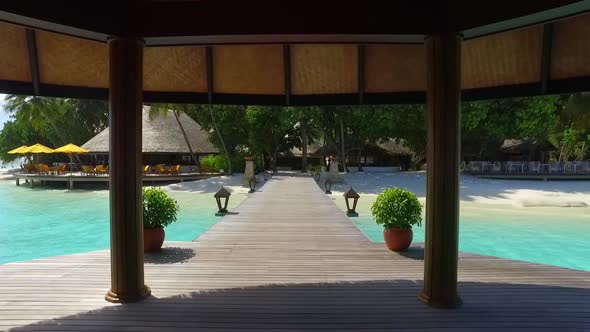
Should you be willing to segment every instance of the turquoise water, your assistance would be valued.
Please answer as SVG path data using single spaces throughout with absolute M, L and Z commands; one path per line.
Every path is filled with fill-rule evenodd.
M 0 181 L 0 264 L 37 258 L 70 254 L 109 248 L 109 212 L 108 191 L 74 190 L 20 187 L 16 187 L 14 181 Z M 178 201 L 180 208 L 177 222 L 166 228 L 166 241 L 191 241 L 210 228 L 220 218 L 214 216 L 216 204 L 212 194 L 202 194 L 171 191 L 170 195 Z M 230 207 L 237 205 L 245 197 L 233 194 Z
M 529 208 L 519 209 L 509 206 L 503 208 L 496 206 L 485 207 L 464 203 L 461 208 L 459 239 L 459 250 L 465 252 L 499 257 L 557 266 L 581 270 L 590 271 L 590 216 L 587 208 Z M 351 218 L 354 224 L 373 242 L 383 242 L 383 228 L 375 223 L 368 210 L 364 209 L 357 218 Z M 414 242 L 424 242 L 424 224 L 421 228 L 414 228 Z

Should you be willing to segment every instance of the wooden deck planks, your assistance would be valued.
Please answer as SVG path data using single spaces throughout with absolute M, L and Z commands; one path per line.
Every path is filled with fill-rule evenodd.
M 486 330 L 571 331 L 590 330 L 590 273 L 498 258 L 460 253 L 459 290 L 465 304 L 458 310 L 439 310 L 426 307 L 417 300 L 423 272 L 420 244 L 403 255 L 390 252 L 381 244 L 371 243 L 326 196 L 310 178 L 278 176 L 273 179 L 194 242 L 168 242 L 162 253 L 146 255 L 146 282 L 152 289 L 153 297 L 141 303 L 125 305 L 111 305 L 102 299 L 109 286 L 109 263 L 108 250 L 0 265 L 0 330 L 33 331 L 165 331 L 298 330 L 356 331 L 360 330 L 463 331 Z

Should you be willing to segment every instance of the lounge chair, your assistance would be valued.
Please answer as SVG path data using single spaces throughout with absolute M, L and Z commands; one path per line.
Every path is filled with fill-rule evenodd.
M 95 169 L 95 173 L 98 175 L 101 175 L 108 174 L 108 166 L 104 167 L 106 166 L 101 165 L 97 165 Z
M 156 174 L 168 174 L 170 173 L 170 169 L 164 165 L 163 164 L 160 164 L 156 165 Z
M 181 167 L 180 165 L 176 165 L 170 168 L 170 173 L 173 175 L 178 175 L 180 172 Z
M 86 165 L 82 165 L 84 166 L 81 166 L 81 174 L 83 175 L 87 175 L 87 176 L 91 175 L 95 175 L 95 168 L 91 166 Z

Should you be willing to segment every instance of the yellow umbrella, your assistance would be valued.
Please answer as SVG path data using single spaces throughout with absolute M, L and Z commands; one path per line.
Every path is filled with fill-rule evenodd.
M 45 146 L 41 144 L 37 144 L 33 145 L 24 150 L 23 153 L 36 153 L 34 154 L 43 153 L 52 153 L 55 151 L 54 150 Z
M 67 153 L 70 159 L 70 172 L 73 173 L 72 165 L 72 161 L 71 154 L 74 153 L 78 153 L 78 154 L 82 153 L 86 153 L 90 152 L 74 144 L 70 143 L 70 144 L 65 145 L 54 150 L 55 153 Z
M 75 153 L 86 153 L 90 152 L 74 144 L 72 144 L 70 143 L 54 150 L 53 151 L 53 152 L 58 153 L 68 153 L 66 154 Z
M 9 154 L 24 154 L 27 152 L 25 152 L 29 147 L 25 145 L 19 147 L 7 152 Z

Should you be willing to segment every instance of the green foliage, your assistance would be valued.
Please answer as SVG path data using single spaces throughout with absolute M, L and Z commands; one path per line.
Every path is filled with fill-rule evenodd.
M 12 95 L 8 95 L 5 100 L 5 109 L 10 115 L 11 119 L 0 132 L 0 158 L 9 161 L 19 157 L 18 155 L 7 155 L 6 152 L 19 146 L 40 143 L 55 148 L 70 143 L 81 145 L 108 126 L 108 108 L 106 102 L 98 101 L 40 97 L 32 97 Z
M 143 188 L 143 220 L 144 228 L 148 229 L 165 227 L 177 220 L 177 214 L 180 208 L 177 201 L 168 196 L 166 192 L 159 188 L 153 187 L 151 188 Z
M 227 162 L 225 156 L 221 155 L 210 155 L 200 159 L 200 167 L 203 172 L 212 172 L 217 173 L 222 169 L 227 172 Z
M 423 218 L 421 216 L 422 208 L 417 198 L 412 192 L 395 187 L 387 189 L 379 195 L 372 206 L 371 211 L 376 223 L 383 226 L 385 229 L 400 228 L 410 228 L 415 225 L 419 227 Z

